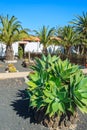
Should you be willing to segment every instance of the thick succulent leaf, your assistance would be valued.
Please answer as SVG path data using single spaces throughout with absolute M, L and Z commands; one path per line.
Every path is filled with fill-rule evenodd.
M 57 96 L 58 96 L 61 101 L 65 99 L 67 94 L 66 92 L 59 92 Z
M 53 100 L 49 98 L 47 98 L 43 100 L 45 103 L 51 103 Z
M 59 102 L 56 102 L 54 101 L 50 104 L 52 105 L 52 109 L 53 113 L 57 112 L 59 109 Z
M 50 114 L 52 110 L 51 108 L 51 104 L 50 102 L 47 106 L 47 109 L 45 114 Z
M 73 102 L 69 102 L 69 107 L 67 108 L 70 112 L 74 113 L 75 109 L 75 104 Z
M 73 94 L 73 96 L 77 97 L 80 101 L 82 98 L 81 93 L 80 93 L 77 91 L 76 90 Z
M 85 104 L 87 107 L 87 96 L 85 99 L 84 96 L 81 100 L 81 102 Z
M 87 91 L 83 92 L 81 92 L 81 94 L 82 98 L 83 98 L 87 99 Z
M 36 71 L 37 72 L 34 71 L 33 75 L 32 72 L 29 76 L 29 78 L 33 80 L 33 81 L 37 81 L 40 77 L 38 72 Z
M 83 113 L 87 113 L 87 106 L 79 107 L 78 105 L 78 107 L 81 111 Z
M 47 91 L 48 90 L 43 90 L 44 95 L 49 98 L 54 100 L 54 97 L 51 92 Z
M 32 90 L 36 88 L 37 86 L 34 82 L 30 81 L 28 81 L 27 84 L 28 85 L 30 90 Z
M 36 103 L 37 105 L 36 106 L 38 110 L 45 105 L 43 101 L 42 97 L 40 97 L 36 99 Z
M 52 62 L 56 62 L 59 58 L 60 57 L 53 56 L 52 58 Z
M 58 105 L 59 110 L 64 113 L 65 111 L 65 107 L 63 103 L 61 101 Z
M 87 90 L 87 77 L 86 77 L 82 79 L 78 86 L 78 88 L 81 92 L 81 90 L 84 91 L 82 90 Z
M 81 111 L 83 113 L 87 113 L 87 105 L 82 102 L 83 101 L 76 99 L 78 98 L 75 98 L 75 102 L 77 106 Z
M 41 59 L 45 62 L 46 62 L 46 56 L 44 55 L 43 54 Z
M 69 79 L 72 74 L 74 75 L 76 72 L 77 70 L 78 72 L 78 68 L 76 67 L 72 68 L 69 68 L 65 70 L 61 73 L 60 74 L 63 79 Z
M 30 102 L 29 105 L 31 107 L 35 108 L 37 105 L 36 101 L 32 101 L 34 102 Z

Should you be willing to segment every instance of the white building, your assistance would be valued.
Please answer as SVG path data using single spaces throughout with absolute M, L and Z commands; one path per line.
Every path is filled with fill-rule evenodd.
M 24 52 L 42 52 L 43 47 L 42 46 L 40 43 L 41 42 L 31 42 L 23 41 L 19 41 L 12 44 L 12 46 L 14 51 L 14 55 L 18 55 L 18 47 L 19 45 L 23 48 Z M 5 56 L 6 46 L 5 44 L 1 43 L 0 44 L 0 57 L 1 57 Z
M 15 54 L 17 57 L 18 53 L 18 46 L 20 45 L 23 49 L 24 52 L 34 52 L 39 53 L 37 52 L 42 53 L 43 47 L 40 43 L 41 42 L 33 42 L 23 41 L 19 41 L 17 42 L 16 42 L 12 44 L 14 52 L 14 56 Z M 53 53 L 57 52 L 56 53 L 59 51 L 60 53 L 60 51 L 63 52 L 64 50 L 64 48 L 60 46 L 57 46 L 51 45 L 47 48 L 48 52 Z M 6 46 L 5 44 L 1 43 L 0 44 L 0 57 L 1 57 L 5 56 Z

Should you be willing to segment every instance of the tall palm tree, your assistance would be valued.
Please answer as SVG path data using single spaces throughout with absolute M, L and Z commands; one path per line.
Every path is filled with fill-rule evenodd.
M 86 51 L 87 47 L 87 11 L 85 14 L 83 11 L 82 16 L 79 15 L 74 18 L 76 19 L 74 19 L 70 22 L 78 33 L 82 46 L 84 45 Z
M 77 15 L 79 16 L 75 16 L 77 17 L 70 22 L 72 25 L 73 23 L 73 26 L 76 30 L 77 31 L 80 33 L 86 34 L 87 36 L 87 12 L 85 13 L 83 12 L 82 16 Z
M 37 35 L 40 40 L 40 42 L 43 46 L 43 53 L 47 53 L 47 47 L 51 42 L 52 44 L 52 39 L 50 38 L 54 36 L 55 29 L 53 28 L 49 29 L 49 27 L 43 26 L 39 31 L 35 30 L 33 31 L 36 33 L 36 37 Z
M 73 28 L 68 25 L 69 26 L 65 26 L 63 27 L 58 29 L 56 33 L 57 37 L 58 37 L 62 40 L 59 41 L 61 45 L 63 45 L 65 48 L 65 52 L 68 54 L 70 54 L 70 51 L 69 50 L 71 46 L 75 45 L 77 40 L 76 39 L 76 34 L 73 29 Z
M 17 19 L 15 16 L 12 16 L 10 19 L 8 16 L 7 14 L 7 16 L 3 17 L 5 16 L 0 16 L 0 42 L 4 42 L 2 43 L 6 44 L 6 60 L 14 60 L 14 55 L 12 46 L 13 42 L 15 42 L 21 39 L 23 35 L 27 35 L 27 30 L 22 28 L 21 24 Z

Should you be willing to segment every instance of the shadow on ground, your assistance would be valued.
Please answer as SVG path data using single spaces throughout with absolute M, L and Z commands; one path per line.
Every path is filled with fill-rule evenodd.
M 25 90 L 18 90 L 17 97 L 18 98 L 20 99 L 13 101 L 12 100 L 11 106 L 12 106 L 14 111 L 16 111 L 16 114 L 20 116 L 18 117 L 22 117 L 23 119 L 30 118 L 30 123 L 36 123 L 34 122 L 33 113 L 32 111 L 29 107 L 29 99 Z

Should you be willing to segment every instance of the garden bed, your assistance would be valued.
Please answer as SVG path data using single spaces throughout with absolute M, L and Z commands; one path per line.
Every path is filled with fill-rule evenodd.
M 27 68 L 22 66 L 22 62 L 24 62 L 22 60 L 18 60 L 16 61 L 18 62 L 14 63 L 11 64 L 15 64 L 14 65 L 19 72 L 29 71 L 29 67 L 27 67 Z M 0 60 L 0 73 L 5 73 L 5 70 L 8 65 L 8 63 L 4 63 L 6 62 Z

